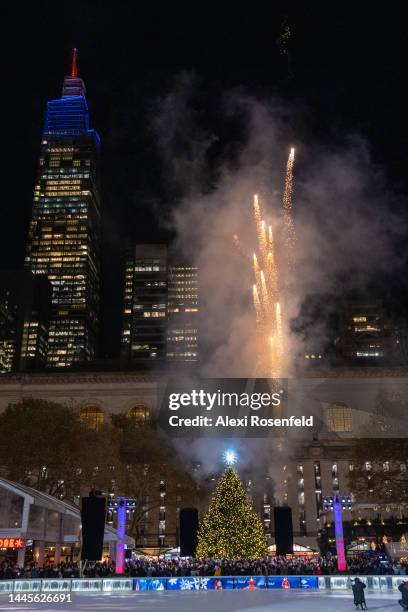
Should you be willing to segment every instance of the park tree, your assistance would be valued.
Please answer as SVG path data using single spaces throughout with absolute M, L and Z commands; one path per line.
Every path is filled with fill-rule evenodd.
M 94 429 L 80 419 L 79 410 L 73 407 L 40 399 L 27 398 L 8 407 L 0 416 L 0 430 L 3 434 L 0 449 L 0 475 L 10 480 L 23 484 L 78 505 L 81 497 L 93 489 L 137 499 L 136 510 L 129 522 L 128 533 L 139 542 L 145 530 L 149 530 L 150 512 L 164 505 L 167 511 L 198 504 L 205 491 L 193 478 L 190 465 L 182 462 L 171 443 L 157 428 L 153 419 L 141 423 L 124 414 L 113 415 L 110 423 Z
M 128 526 L 128 534 L 135 538 L 136 542 L 140 542 L 144 533 L 149 527 L 150 516 L 162 506 L 166 507 L 166 512 L 173 511 L 184 506 L 200 505 L 207 494 L 206 488 L 201 485 L 193 478 L 191 466 L 182 461 L 171 442 L 157 427 L 154 418 L 150 415 L 148 420 L 142 423 L 129 417 L 128 414 L 112 415 L 112 422 L 115 428 L 120 432 L 119 455 L 121 463 L 121 471 L 117 475 L 115 486 L 120 494 L 137 499 L 136 511 L 131 516 Z
M 2 442 L 0 446 L 0 473 L 6 478 L 32 487 L 61 499 L 75 503 L 79 503 L 79 496 L 88 492 L 91 488 L 111 490 L 111 484 L 120 470 L 118 436 L 113 428 L 103 427 L 96 431 L 86 426 L 80 419 L 78 411 L 71 407 L 41 399 L 26 398 L 19 402 L 8 406 L 4 412 L 0 414 L 0 430 L 2 434 Z
M 217 484 L 215 492 L 207 512 L 203 518 L 199 529 L 196 556 L 200 558 L 227 558 L 231 559 L 242 558 L 248 559 L 265 556 L 268 552 L 262 523 L 259 516 L 253 511 L 242 483 L 235 469 L 229 467 L 224 472 Z

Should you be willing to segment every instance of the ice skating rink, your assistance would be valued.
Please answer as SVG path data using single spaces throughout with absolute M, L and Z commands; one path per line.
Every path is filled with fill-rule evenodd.
M 0 596 L 0 610 L 8 611 L 39 610 L 43 612 L 56 612 L 64 610 L 91 612 L 231 612 L 247 611 L 256 612 L 279 611 L 298 612 L 349 612 L 355 610 L 351 593 L 344 591 L 335 592 L 262 590 L 248 591 L 239 590 L 221 591 L 207 591 L 170 591 L 116 595 L 74 595 L 72 604 L 10 604 L 6 595 Z M 389 612 L 401 610 L 398 602 L 399 594 L 376 593 L 366 593 L 368 610 Z

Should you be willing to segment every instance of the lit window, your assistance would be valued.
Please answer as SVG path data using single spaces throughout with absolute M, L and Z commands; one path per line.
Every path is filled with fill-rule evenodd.
M 137 405 L 129 410 L 127 416 L 134 421 L 137 425 L 142 427 L 147 425 L 150 420 L 150 414 L 148 409 L 143 405 Z
M 348 406 L 341 404 L 335 404 L 328 407 L 326 411 L 326 422 L 327 430 L 331 432 L 352 432 L 352 410 Z
M 89 427 L 96 430 L 103 426 L 105 419 L 105 415 L 102 409 L 96 406 L 88 406 L 81 409 L 80 413 L 80 417 L 81 421 Z

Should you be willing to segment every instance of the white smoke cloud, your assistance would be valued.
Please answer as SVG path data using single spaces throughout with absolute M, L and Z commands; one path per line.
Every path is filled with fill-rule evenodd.
M 252 215 L 252 197 L 259 192 L 266 220 L 272 223 L 278 239 L 281 232 L 281 204 L 286 158 L 292 142 L 281 118 L 281 106 L 275 102 L 259 101 L 237 92 L 225 94 L 220 109 L 227 120 L 239 116 L 246 137 L 244 143 L 239 146 L 213 170 L 214 183 L 203 185 L 202 176 L 210 177 L 207 154 L 217 137 L 205 133 L 183 152 L 172 151 L 169 132 L 180 129 L 177 109 L 182 109 L 183 119 L 181 126 L 187 126 L 183 138 L 187 142 L 191 131 L 195 137 L 198 131 L 192 128 L 196 109 L 191 115 L 185 96 L 191 97 L 191 84 L 188 80 L 187 94 L 180 88 L 165 101 L 160 124 L 166 126 L 166 139 L 161 141 L 166 160 L 171 159 L 169 174 L 176 168 L 175 179 L 179 181 L 181 167 L 185 194 L 174 211 L 173 220 L 180 250 L 199 266 L 200 284 L 200 312 L 202 355 L 202 373 L 208 376 L 249 376 L 254 374 L 255 350 L 255 324 L 251 293 L 252 279 L 250 255 L 254 245 L 254 231 Z M 294 356 L 299 347 L 300 337 L 289 333 L 289 322 L 299 317 L 302 305 L 307 297 L 342 291 L 341 278 L 346 276 L 348 286 L 362 287 L 375 272 L 384 271 L 393 261 L 392 235 L 402 227 L 392 211 L 392 196 L 386 193 L 382 186 L 380 170 L 371 163 L 366 144 L 360 139 L 345 136 L 342 150 L 332 150 L 315 143 L 298 145 L 295 172 L 294 212 L 297 237 L 297 264 L 291 280 L 291 289 L 284 304 L 284 317 L 287 323 L 286 352 Z M 247 260 L 235 250 L 232 237 L 236 232 L 248 252 Z M 198 156 L 191 160 L 194 150 Z M 320 331 L 316 322 L 316 335 Z
M 176 90 L 162 102 L 162 114 L 156 123 L 168 180 L 174 179 L 183 194 L 173 212 L 172 225 L 176 231 L 179 251 L 199 268 L 201 374 L 208 377 L 253 376 L 256 362 L 255 320 L 252 303 L 252 285 L 251 254 L 255 241 L 252 207 L 253 193 L 259 193 L 267 223 L 271 222 L 278 239 L 282 228 L 281 205 L 286 159 L 293 140 L 290 126 L 283 119 L 282 104 L 276 101 L 260 100 L 236 91 L 224 93 L 219 104 L 219 115 L 240 124 L 241 136 L 211 163 L 211 149 L 219 140 L 216 128 L 197 129 L 195 122 L 198 112 L 196 107 L 191 108 L 193 81 L 184 75 Z M 290 331 L 294 321 L 302 328 L 303 307 L 310 296 L 321 299 L 320 313 L 324 316 L 328 311 L 327 294 L 340 295 L 353 286 L 362 288 L 377 274 L 382 273 L 396 262 L 392 240 L 406 228 L 393 210 L 394 195 L 387 192 L 381 170 L 371 161 L 367 144 L 359 138 L 344 134 L 343 144 L 330 146 L 312 142 L 296 143 L 294 214 L 297 237 L 297 263 L 290 282 L 291 289 L 283 305 L 283 315 L 286 321 L 285 352 L 292 366 L 296 352 L 302 351 L 303 336 Z M 211 471 L 214 466 L 214 454 L 208 453 L 208 445 L 205 440 L 189 448 Z M 305 318 L 303 322 L 309 323 L 308 336 L 319 342 L 325 340 L 326 329 L 319 318 L 311 323 Z M 238 234 L 249 256 L 242 255 L 234 247 L 233 234 Z M 249 453 L 246 460 L 251 463 L 262 459 Z M 270 449 L 267 443 L 264 457 L 270 462 Z M 174 149 L 175 141 L 186 143 Z M 213 442 L 217 450 L 223 443 Z

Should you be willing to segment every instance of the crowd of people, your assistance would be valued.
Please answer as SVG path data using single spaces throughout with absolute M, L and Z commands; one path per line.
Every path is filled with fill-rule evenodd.
M 76 578 L 80 576 L 79 563 L 63 562 L 57 564 L 47 563 L 41 566 L 34 563 L 29 564 L 22 568 L 17 565 L 10 562 L 0 563 L 0 579 L 53 579 Z M 96 562 L 88 563 L 84 569 L 83 576 L 87 578 L 102 578 L 115 575 L 115 562 L 107 560 L 103 562 Z
M 143 557 L 126 560 L 126 575 L 132 577 L 212 576 L 267 575 L 331 575 L 338 574 L 336 558 L 316 557 L 311 558 L 303 557 L 271 557 L 263 559 L 245 560 L 201 560 L 173 558 L 169 559 L 162 558 L 156 559 Z M 73 578 L 79 577 L 79 566 L 75 563 L 63 562 L 56 564 L 48 563 L 40 567 L 33 563 L 21 568 L 12 563 L 2 562 L 0 566 L 0 579 Z M 403 563 L 395 563 L 381 555 L 362 556 L 348 558 L 346 573 L 350 575 L 408 575 L 408 565 Z M 115 575 L 115 562 L 106 558 L 105 562 L 87 563 L 82 576 L 89 578 L 101 578 Z
M 141 558 L 128 561 L 127 571 L 130 576 L 139 577 L 194 576 L 283 575 L 331 575 L 338 574 L 336 558 L 316 557 L 312 558 L 302 557 L 272 557 L 267 559 L 243 560 L 202 560 L 198 561 L 177 559 L 166 560 L 162 559 L 154 560 Z M 408 565 L 399 563 L 393 564 L 390 560 L 377 557 L 354 557 L 347 561 L 347 574 L 352 575 L 360 574 L 365 575 L 404 575 L 408 573 Z

